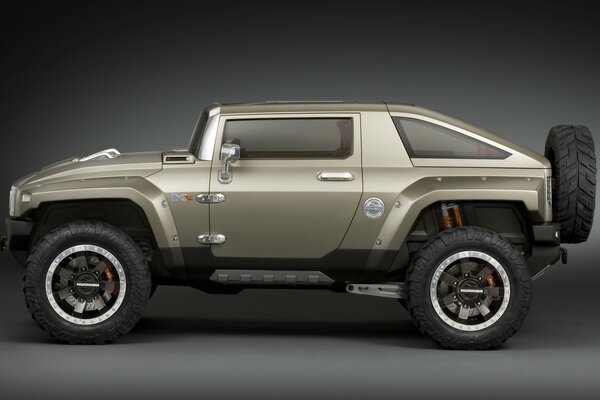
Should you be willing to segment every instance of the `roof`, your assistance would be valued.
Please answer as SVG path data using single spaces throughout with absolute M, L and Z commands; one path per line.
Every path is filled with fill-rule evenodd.
M 248 103 L 225 103 L 219 104 L 222 114 L 270 113 L 277 112 L 283 113 L 304 112 L 344 112 L 387 111 L 386 103 L 381 101 L 375 102 L 345 101 L 332 100 L 330 101 L 321 100 L 319 101 L 271 101 Z M 411 105 L 406 105 L 406 107 L 414 107 Z
M 537 160 L 541 163 L 548 162 L 533 151 L 477 126 L 450 116 L 425 108 L 410 104 L 390 103 L 381 101 L 375 102 L 345 101 L 265 101 L 267 102 L 246 103 L 214 104 L 208 107 L 218 107 L 220 114 L 251 114 L 284 113 L 341 113 L 364 112 L 389 112 L 393 115 L 417 115 L 439 121 L 464 130 L 468 131 Z

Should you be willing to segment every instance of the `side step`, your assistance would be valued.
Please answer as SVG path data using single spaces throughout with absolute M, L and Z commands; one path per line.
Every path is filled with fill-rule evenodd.
M 212 281 L 225 284 L 262 284 L 291 285 L 298 285 L 302 284 L 309 285 L 328 285 L 334 282 L 331 278 L 319 271 L 298 271 L 276 270 L 215 270 L 209 279 Z
M 406 288 L 404 282 L 388 282 L 390 283 L 376 284 L 370 284 L 354 283 L 346 285 L 346 291 L 355 294 L 376 296 L 380 297 L 404 299 L 407 298 Z

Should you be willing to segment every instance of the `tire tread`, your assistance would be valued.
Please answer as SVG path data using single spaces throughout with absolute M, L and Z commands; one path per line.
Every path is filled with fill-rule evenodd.
M 586 241 L 592 228 L 595 204 L 596 180 L 596 171 L 597 173 L 595 150 L 593 138 L 588 128 L 580 125 L 560 125 L 552 128 L 548 136 L 545 148 L 545 155 L 552 160 L 553 176 L 552 198 L 553 220 L 561 225 L 561 241 L 565 243 L 580 243 Z
M 416 326 L 422 333 L 430 338 L 444 349 L 480 350 L 494 349 L 498 347 L 517 332 L 529 311 L 531 300 L 531 281 L 527 266 L 519 250 L 513 245 L 495 232 L 477 227 L 461 227 L 443 231 L 429 240 L 415 256 L 407 272 L 407 284 L 408 292 L 407 307 Z M 450 329 L 441 328 L 443 321 L 437 321 L 438 316 L 432 314 L 432 308 L 428 308 L 429 296 L 429 291 L 422 288 L 429 286 L 429 275 L 436 266 L 436 256 L 457 243 L 467 246 L 471 243 L 480 246 L 492 246 L 504 255 L 510 265 L 504 265 L 505 268 L 511 268 L 518 280 L 520 296 L 510 300 L 518 302 L 517 312 L 510 318 L 510 324 L 500 329 L 496 329 L 500 320 L 490 328 L 486 328 L 487 334 L 480 334 L 473 332 L 453 334 Z
M 26 305 L 34 321 L 52 337 L 62 343 L 77 344 L 107 344 L 119 338 L 131 330 L 141 318 L 143 310 L 149 298 L 151 285 L 151 275 L 142 252 L 138 245 L 126 234 L 114 227 L 106 223 L 98 221 L 75 221 L 61 226 L 46 234 L 33 248 L 28 258 L 23 281 L 23 289 Z M 58 315 L 49 314 L 46 307 L 43 307 L 41 302 L 47 302 L 43 288 L 44 277 L 48 266 L 55 254 L 63 250 L 66 242 L 76 237 L 99 238 L 116 246 L 122 259 L 127 261 L 125 267 L 129 273 L 127 286 L 126 299 L 116 314 L 99 324 L 91 326 L 78 326 L 62 320 Z

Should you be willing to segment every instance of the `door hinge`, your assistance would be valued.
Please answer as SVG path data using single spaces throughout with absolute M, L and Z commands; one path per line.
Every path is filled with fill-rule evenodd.
M 215 244 L 220 244 L 224 243 L 226 239 L 225 235 L 219 234 L 200 234 L 197 239 L 200 244 L 204 244 L 208 245 Z
M 201 203 L 205 204 L 214 203 L 223 203 L 225 200 L 225 195 L 221 193 L 212 193 L 210 194 L 200 194 L 196 196 L 196 200 Z

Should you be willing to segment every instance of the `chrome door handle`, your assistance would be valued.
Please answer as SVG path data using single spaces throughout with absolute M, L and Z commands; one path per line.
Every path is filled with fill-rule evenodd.
M 353 173 L 349 172 L 321 172 L 317 174 L 317 179 L 321 181 L 353 181 L 355 177 Z

